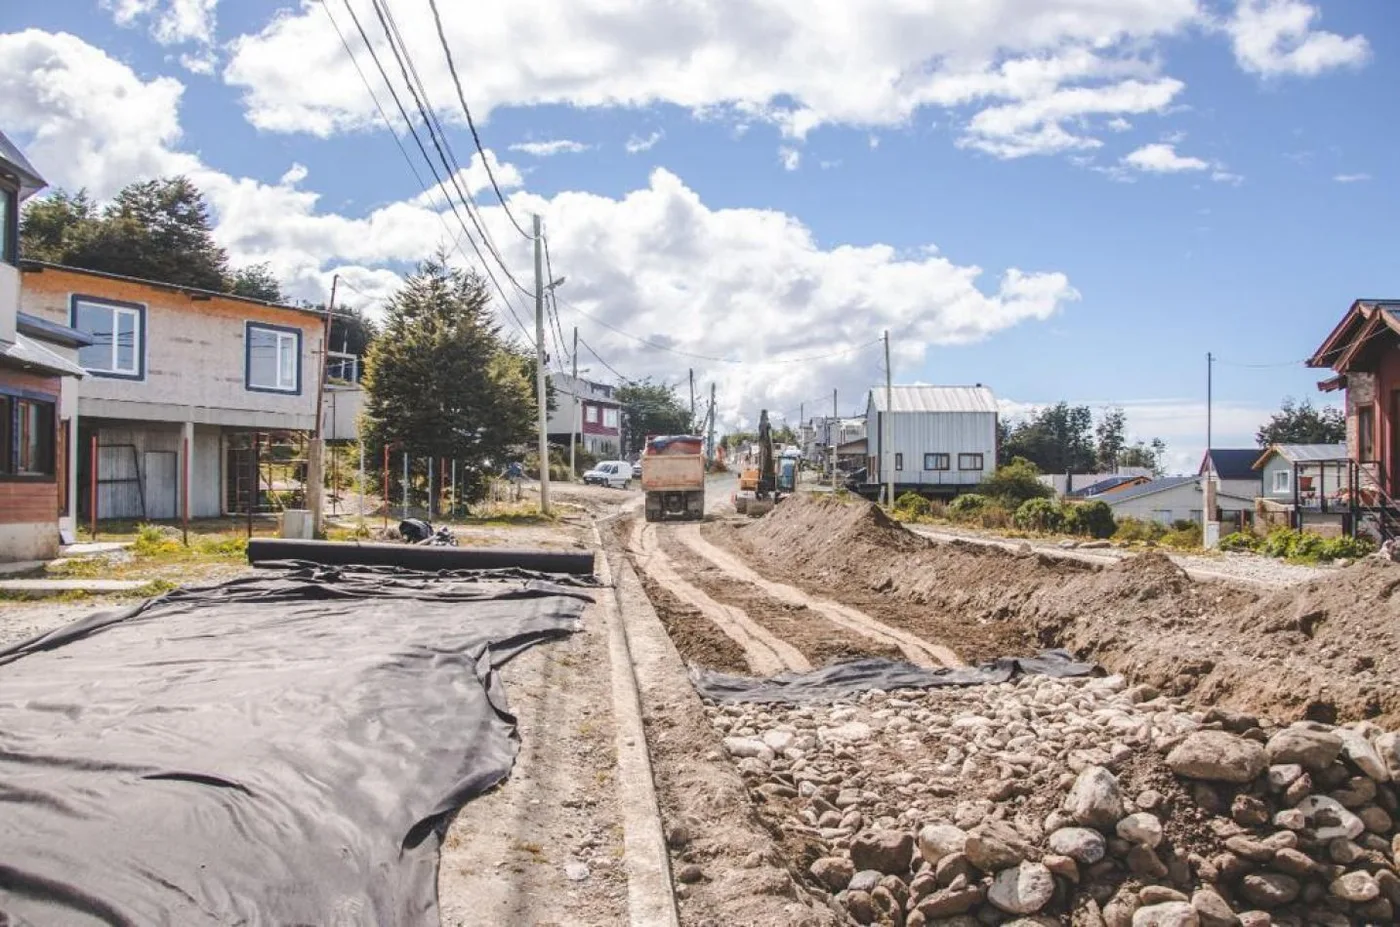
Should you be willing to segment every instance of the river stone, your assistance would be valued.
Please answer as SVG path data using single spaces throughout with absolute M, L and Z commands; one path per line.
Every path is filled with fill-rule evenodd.
M 1353 839 L 1359 836 L 1365 829 L 1364 822 L 1334 799 L 1320 795 L 1311 795 L 1302 799 L 1296 807 L 1307 819 L 1309 827 L 1315 832 L 1317 841 L 1325 842 L 1340 838 Z
M 967 832 L 951 824 L 934 824 L 923 827 L 918 834 L 918 847 L 920 855 L 929 862 L 935 864 L 945 856 L 963 852 L 968 838 Z
M 847 888 L 850 892 L 859 891 L 869 893 L 879 884 L 883 874 L 877 870 L 860 870 L 853 875 Z
M 1003 822 L 991 821 L 979 826 L 969 833 L 965 846 L 964 852 L 970 862 L 979 869 L 989 873 L 1015 866 L 1032 855 L 1033 849 L 1015 829 Z
M 839 892 L 846 889 L 851 881 L 855 871 L 851 861 L 842 857 L 827 857 L 818 859 L 811 864 L 809 871 L 816 880 L 829 890 L 833 892 Z
M 877 916 L 869 892 L 862 890 L 849 890 L 844 899 L 846 909 L 850 915 L 858 924 L 867 925 L 872 924 Z
M 1103 830 L 1111 830 L 1124 813 L 1122 793 L 1117 778 L 1107 769 L 1100 766 L 1087 766 L 1077 777 L 1065 801 L 1065 808 L 1078 824 Z
M 1042 909 L 1052 898 L 1055 888 L 1053 877 L 1047 867 L 1040 863 L 1023 862 L 1018 865 L 998 872 L 988 891 L 987 898 L 997 909 L 1014 914 L 1032 914 Z
M 909 870 L 913 851 L 914 838 L 908 832 L 872 829 L 860 832 L 852 840 L 850 846 L 851 862 L 860 870 L 873 869 L 890 875 L 903 875 Z
M 1281 874 L 1266 872 L 1246 875 L 1240 882 L 1239 893 L 1245 900 L 1261 908 L 1270 909 L 1290 903 L 1298 897 L 1301 888 L 1297 880 Z
M 1102 834 L 1089 828 L 1067 827 L 1055 831 L 1050 835 L 1048 843 L 1052 852 L 1068 857 L 1080 863 L 1087 864 L 1097 863 L 1104 858 L 1106 851 L 1106 842 Z
M 1361 734 L 1350 729 L 1339 728 L 1335 732 L 1342 742 L 1342 755 L 1371 780 L 1384 783 L 1390 779 L 1390 774 L 1384 762 L 1374 746 Z
M 982 887 L 974 885 L 963 885 L 956 888 L 947 888 L 921 899 L 914 908 L 928 919 L 948 917 L 965 913 L 980 903 L 984 897 Z
M 1197 913 L 1189 903 L 1174 901 L 1140 908 L 1134 913 L 1131 921 L 1132 927 L 1199 927 L 1200 922 Z
M 1362 903 L 1370 901 L 1380 896 L 1380 887 L 1372 875 L 1364 871 L 1353 871 L 1345 874 L 1333 881 L 1330 886 L 1331 894 L 1350 903 Z
M 1197 914 L 1201 927 L 1238 927 L 1240 920 L 1233 912 L 1227 902 L 1213 889 L 1203 887 L 1192 894 L 1191 905 Z
M 1392 781 L 1400 782 L 1400 732 L 1387 732 L 1377 737 L 1374 744 L 1377 753 L 1386 767 Z
M 723 739 L 723 746 L 729 754 L 737 759 L 746 758 L 755 758 L 765 763 L 771 763 L 775 756 L 774 751 L 760 740 L 751 738 L 727 737 Z
M 1273 764 L 1296 763 L 1311 771 L 1323 771 L 1338 758 L 1342 749 L 1342 739 L 1333 733 L 1297 726 L 1290 726 L 1279 731 L 1270 737 L 1266 746 L 1269 762 Z
M 1234 783 L 1249 783 L 1262 772 L 1267 764 L 1266 750 L 1254 741 L 1222 731 L 1206 731 L 1192 732 L 1168 754 L 1167 763 L 1177 775 L 1190 779 Z
M 1142 812 L 1129 815 L 1119 821 L 1116 827 L 1117 835 L 1127 841 L 1154 849 L 1162 842 L 1163 832 L 1160 820 L 1154 815 Z
M 1299 764 L 1276 764 L 1268 767 L 1267 778 L 1270 789 L 1280 792 L 1284 791 L 1301 777 L 1305 771 Z

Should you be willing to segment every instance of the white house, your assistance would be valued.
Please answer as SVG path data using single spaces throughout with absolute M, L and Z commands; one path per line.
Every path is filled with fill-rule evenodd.
M 1116 518 L 1130 517 L 1145 521 L 1155 521 L 1168 525 L 1177 521 L 1191 521 L 1201 525 L 1204 506 L 1204 494 L 1201 476 L 1177 476 L 1157 479 L 1144 484 L 1089 498 L 1107 503 Z M 1217 505 L 1222 511 L 1222 520 L 1229 525 L 1239 520 L 1239 513 L 1253 511 L 1253 498 L 1245 498 L 1217 492 Z
M 995 471 L 997 444 L 997 404 L 992 392 L 980 384 L 973 386 L 892 386 L 888 405 L 884 386 L 873 388 L 869 393 L 866 418 L 869 453 L 868 482 L 883 484 L 892 469 L 896 495 L 909 490 L 929 495 L 950 496 L 978 485 Z

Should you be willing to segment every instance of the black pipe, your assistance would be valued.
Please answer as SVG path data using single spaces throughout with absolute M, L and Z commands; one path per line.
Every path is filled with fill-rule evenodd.
M 348 543 L 306 540 L 254 538 L 248 542 L 247 557 L 251 565 L 276 561 L 301 561 L 340 566 L 394 566 L 426 571 L 519 568 L 550 573 L 592 575 L 594 568 L 594 553 L 541 550 L 517 550 L 498 548 L 466 548 L 377 543 Z

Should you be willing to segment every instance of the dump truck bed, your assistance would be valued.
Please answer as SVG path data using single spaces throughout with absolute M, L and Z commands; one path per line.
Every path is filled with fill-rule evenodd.
M 696 455 L 643 455 L 641 462 L 642 470 L 641 485 L 644 492 L 703 491 L 705 483 L 704 457 Z

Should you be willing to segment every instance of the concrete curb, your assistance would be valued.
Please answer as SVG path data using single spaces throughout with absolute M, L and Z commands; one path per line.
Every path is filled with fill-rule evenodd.
M 595 520 L 591 529 L 599 552 L 598 575 L 606 590 L 599 600 L 608 629 L 618 775 L 618 795 L 623 821 L 624 862 L 627 870 L 629 923 L 635 927 L 679 927 L 679 916 L 673 891 L 668 851 L 662 829 L 660 809 L 645 735 L 639 691 L 626 627 L 622 617 L 619 591 Z

